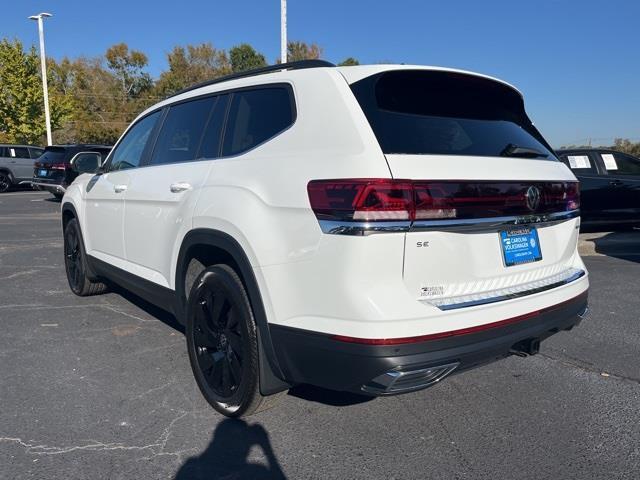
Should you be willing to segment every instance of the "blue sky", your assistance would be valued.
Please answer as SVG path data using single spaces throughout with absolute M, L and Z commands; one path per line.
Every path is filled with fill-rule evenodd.
M 288 0 L 289 39 L 317 42 L 324 50 L 324 58 L 336 62 L 353 55 L 362 63 L 391 62 L 436 65 L 468 69 L 499 77 L 515 85 L 523 92 L 530 117 L 554 146 L 585 142 L 591 137 L 594 144 L 608 144 L 617 136 L 640 140 L 640 34 L 637 24 L 640 14 L 640 3 L 636 0 L 483 0 L 397 0 L 393 1 L 361 0 Z M 123 41 L 149 55 L 149 73 L 156 77 L 166 66 L 166 54 L 176 44 L 211 42 L 214 46 L 227 49 L 241 42 L 251 43 L 272 62 L 279 56 L 279 0 L 182 0 L 178 1 L 114 0 L 99 2 L 71 0 L 6 0 L 2 6 L 0 37 L 18 38 L 27 44 L 37 43 L 37 26 L 26 17 L 44 10 L 55 14 L 45 24 L 47 54 L 56 57 L 102 54 L 110 45 Z

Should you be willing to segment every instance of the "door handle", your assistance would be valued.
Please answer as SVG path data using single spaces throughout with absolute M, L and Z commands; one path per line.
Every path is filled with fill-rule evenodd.
M 615 186 L 619 186 L 623 184 L 624 183 L 620 180 L 611 180 L 609 183 L 610 185 Z
M 170 191 L 173 193 L 178 193 L 183 191 L 190 190 L 192 188 L 190 184 L 185 182 L 177 182 L 179 183 L 174 183 L 170 185 Z
M 127 185 L 114 185 L 114 189 L 115 193 L 121 193 L 126 191 L 127 189 Z

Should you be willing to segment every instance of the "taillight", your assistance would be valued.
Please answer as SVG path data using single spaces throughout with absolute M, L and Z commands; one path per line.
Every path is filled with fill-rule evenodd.
M 413 189 L 410 182 L 381 179 L 356 179 L 352 180 L 341 180 L 311 181 L 308 185 L 308 192 L 312 208 L 319 219 L 365 221 L 386 221 L 411 220 L 413 209 Z
M 315 180 L 308 183 L 308 191 L 311 207 L 319 220 L 376 222 L 383 221 L 418 221 L 456 219 L 471 219 L 556 213 L 578 210 L 580 205 L 579 186 L 578 182 L 545 182 L 459 181 L 426 181 L 383 179 L 347 179 L 341 180 Z
M 65 170 L 67 167 L 68 166 L 64 163 L 56 163 L 48 165 L 48 168 L 54 170 Z

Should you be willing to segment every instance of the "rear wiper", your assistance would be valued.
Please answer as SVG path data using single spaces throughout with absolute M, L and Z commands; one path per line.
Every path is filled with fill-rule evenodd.
M 503 156 L 513 157 L 534 158 L 545 158 L 549 156 L 543 152 L 533 148 L 526 147 L 522 147 L 512 143 L 510 143 L 501 151 L 500 155 Z

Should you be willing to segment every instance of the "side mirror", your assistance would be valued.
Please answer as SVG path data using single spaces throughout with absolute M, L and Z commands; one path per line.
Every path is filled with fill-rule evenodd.
M 102 159 L 100 154 L 96 152 L 80 152 L 74 156 L 71 160 L 72 169 L 79 174 L 88 173 L 98 173 L 101 167 L 101 163 Z

